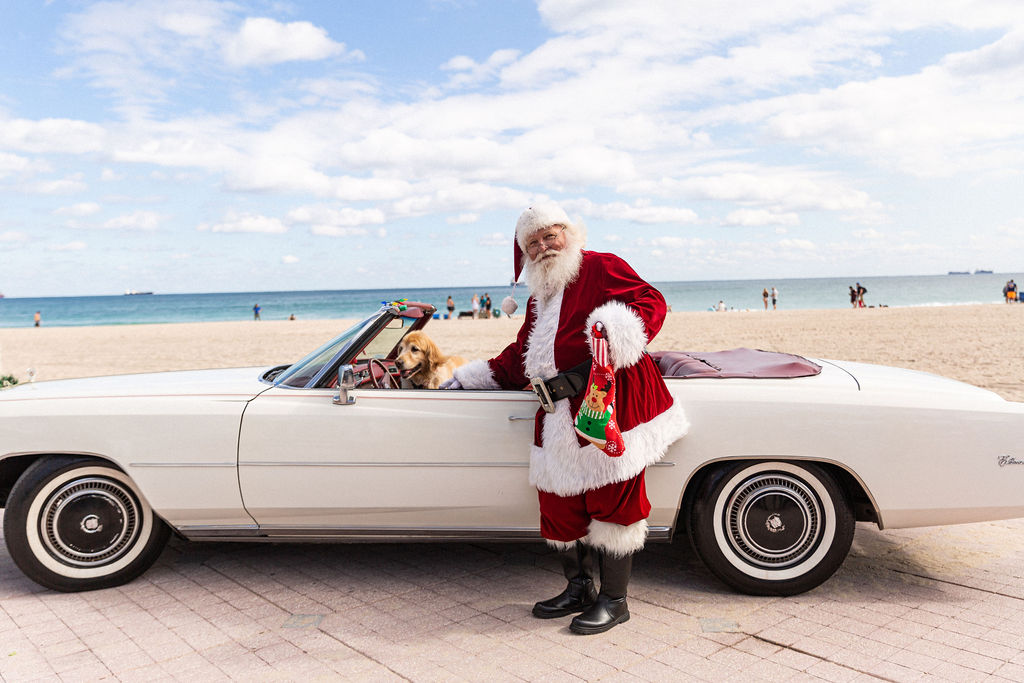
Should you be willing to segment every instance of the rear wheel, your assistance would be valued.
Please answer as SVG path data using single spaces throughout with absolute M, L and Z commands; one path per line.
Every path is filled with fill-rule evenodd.
M 149 568 L 161 553 L 169 534 L 167 525 L 156 517 L 128 475 L 101 460 L 68 456 L 56 456 L 39 460 L 27 469 L 11 490 L 4 515 L 4 537 L 12 559 L 29 578 L 47 588 L 67 592 L 104 588 L 127 583 Z
M 812 589 L 831 577 L 846 557 L 854 536 L 855 522 L 846 494 L 826 470 L 812 463 L 769 462 L 746 462 L 724 466 L 706 478 L 691 503 L 688 526 L 692 545 L 711 572 L 728 585 L 742 592 L 757 595 L 793 595 Z

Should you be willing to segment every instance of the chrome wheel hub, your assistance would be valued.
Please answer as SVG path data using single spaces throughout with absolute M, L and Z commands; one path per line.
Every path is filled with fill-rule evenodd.
M 58 489 L 45 501 L 40 514 L 40 536 L 48 552 L 60 562 L 75 566 L 96 566 L 108 564 L 116 560 L 132 547 L 140 532 L 140 504 L 133 494 L 118 482 L 99 476 L 75 480 Z
M 821 502 L 813 490 L 803 481 L 786 473 L 772 472 L 755 475 L 736 488 L 726 503 L 724 520 L 728 539 L 734 550 L 744 561 L 756 566 L 777 569 L 798 563 L 814 551 L 820 541 L 824 525 Z

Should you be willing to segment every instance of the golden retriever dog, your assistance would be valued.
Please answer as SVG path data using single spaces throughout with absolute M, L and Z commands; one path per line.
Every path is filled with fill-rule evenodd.
M 399 347 L 399 354 L 395 362 L 396 367 L 401 371 L 404 388 L 438 389 L 439 385 L 452 377 L 455 368 L 467 363 L 467 360 L 456 356 L 447 356 L 443 354 L 437 344 L 421 331 L 414 331 L 405 336 Z

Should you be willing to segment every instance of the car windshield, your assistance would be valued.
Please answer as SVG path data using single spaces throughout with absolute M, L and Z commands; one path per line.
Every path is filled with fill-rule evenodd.
M 275 385 L 281 386 L 304 387 L 327 364 L 341 352 L 345 350 L 380 318 L 379 312 L 349 329 L 342 334 L 316 350 L 288 368 L 276 378 Z
M 390 321 L 356 356 L 356 360 L 360 359 L 377 358 L 381 359 L 388 358 L 406 333 L 412 321 L 402 318 L 395 318 Z

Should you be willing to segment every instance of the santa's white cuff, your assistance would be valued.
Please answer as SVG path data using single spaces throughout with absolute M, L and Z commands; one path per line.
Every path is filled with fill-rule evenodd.
M 588 544 L 613 557 L 623 557 L 638 552 L 643 549 L 648 533 L 648 521 L 644 519 L 633 524 L 623 525 L 596 520 L 592 520 L 589 525 L 588 534 L 583 541 Z
M 463 389 L 472 390 L 497 390 L 501 388 L 496 380 L 488 362 L 483 360 L 474 360 L 467 364 L 456 368 L 454 372 L 454 376 L 462 385 Z
M 588 317 L 586 323 L 587 342 L 592 343 L 592 328 L 595 322 L 601 322 L 605 326 L 609 352 L 609 359 L 614 370 L 626 369 L 639 361 L 645 351 L 648 342 L 643 321 L 634 311 L 619 301 L 610 301 L 595 309 Z

